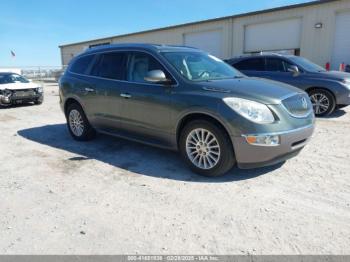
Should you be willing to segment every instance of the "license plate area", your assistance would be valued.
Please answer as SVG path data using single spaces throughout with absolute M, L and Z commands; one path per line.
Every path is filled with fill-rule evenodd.
M 17 98 L 30 97 L 35 95 L 33 91 L 29 90 L 27 91 L 15 91 L 13 95 L 14 95 L 15 98 Z

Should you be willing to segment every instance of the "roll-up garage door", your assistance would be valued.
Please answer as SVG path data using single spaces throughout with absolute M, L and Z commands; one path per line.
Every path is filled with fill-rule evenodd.
M 263 23 L 248 25 L 245 28 L 245 52 L 257 52 L 264 51 L 285 50 L 300 49 L 301 31 L 301 19 L 297 19 L 292 19 Z
M 336 18 L 336 27 L 334 41 L 334 46 L 332 58 L 332 69 L 337 69 L 338 71 L 340 63 L 350 64 L 350 12 L 345 12 L 347 13 L 339 13 Z
M 187 46 L 195 47 L 203 50 L 211 54 L 220 58 L 222 58 L 223 51 L 222 48 L 223 45 L 222 30 L 214 30 L 210 31 L 206 31 L 193 33 L 188 33 L 184 34 L 184 44 Z

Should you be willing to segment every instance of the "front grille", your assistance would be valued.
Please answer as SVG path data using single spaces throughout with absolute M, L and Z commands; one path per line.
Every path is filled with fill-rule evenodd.
M 293 96 L 292 96 L 282 101 L 283 104 L 286 109 L 292 116 L 297 117 L 305 117 L 309 115 L 312 111 L 312 105 L 310 100 L 307 94 L 298 94 Z
M 36 93 L 34 89 L 26 89 L 24 90 L 17 90 L 13 91 L 13 98 L 20 98 L 31 97 L 36 95 Z

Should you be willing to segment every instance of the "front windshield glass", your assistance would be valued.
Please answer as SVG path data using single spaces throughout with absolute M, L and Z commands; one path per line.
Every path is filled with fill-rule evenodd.
M 205 81 L 234 78 L 243 77 L 244 75 L 240 73 L 227 64 L 223 61 L 211 55 L 205 53 L 199 52 L 162 52 L 163 56 L 174 66 L 179 73 L 187 79 L 193 81 Z
M 324 68 L 312 62 L 305 58 L 301 57 L 294 56 L 296 57 L 294 57 L 289 58 L 297 65 L 299 65 L 304 69 L 309 72 L 322 72 L 326 71 Z
M 16 74 L 3 74 L 5 75 L 0 75 L 0 84 L 20 83 L 29 83 L 29 80 L 28 80 L 24 77 L 20 75 Z

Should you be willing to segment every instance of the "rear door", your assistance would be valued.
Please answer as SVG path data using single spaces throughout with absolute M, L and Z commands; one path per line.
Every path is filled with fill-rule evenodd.
M 92 65 L 96 59 L 96 55 L 92 54 L 93 55 L 86 55 L 78 58 L 73 63 L 68 69 L 69 73 L 68 79 L 64 78 L 61 83 L 62 87 L 71 86 L 68 90 L 73 90 L 73 95 L 80 100 L 78 101 L 82 104 L 84 111 L 88 118 L 91 124 L 95 126 L 96 122 L 96 117 L 98 113 L 98 110 L 96 110 L 95 103 L 96 99 L 98 99 L 98 95 L 95 91 L 94 84 L 90 77 L 88 73 Z
M 91 70 L 90 75 L 90 79 L 92 88 L 91 93 L 95 94 L 96 98 L 91 106 L 96 113 L 95 116 L 95 127 L 104 131 L 111 132 L 115 129 L 121 127 L 120 123 L 121 107 L 122 99 L 120 95 L 122 89 L 125 84 L 126 74 L 126 65 L 127 53 L 114 51 L 101 54 L 99 56 Z

